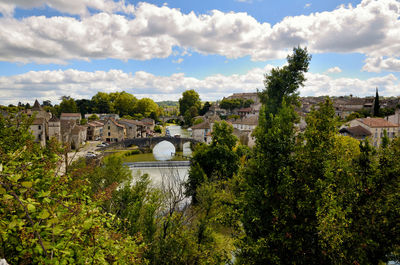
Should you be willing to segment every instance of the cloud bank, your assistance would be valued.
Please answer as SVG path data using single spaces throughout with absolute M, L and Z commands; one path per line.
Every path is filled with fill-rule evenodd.
M 65 63 L 72 59 L 85 60 L 104 58 L 147 60 L 154 58 L 165 58 L 171 55 L 174 47 L 179 47 L 203 54 L 216 54 L 231 58 L 250 56 L 252 60 L 264 61 L 269 59 L 284 58 L 292 47 L 298 45 L 307 46 L 311 53 L 361 53 L 367 56 L 364 71 L 399 71 L 399 61 L 396 57 L 400 48 L 400 2 L 395 0 L 364 0 L 357 6 L 341 6 L 330 12 L 313 13 L 307 16 L 287 17 L 273 26 L 266 22 L 260 22 L 246 13 L 226 13 L 214 10 L 207 14 L 183 13 L 178 9 L 141 2 L 137 6 L 127 5 L 122 1 L 118 2 L 103 0 L 68 1 L 18 0 L 10 4 L 5 0 L 0 0 L 0 11 L 4 14 L 11 14 L 15 6 L 28 8 L 47 5 L 64 12 L 82 15 L 78 18 L 68 16 L 52 17 L 37 16 L 24 18 L 20 20 L 7 16 L 0 18 L 0 60 L 12 62 Z M 89 9 L 97 9 L 100 13 L 90 14 Z
M 182 92 L 188 89 L 195 89 L 200 95 L 202 100 L 217 100 L 236 92 L 253 92 L 257 89 L 263 90 L 264 74 L 269 72 L 274 66 L 268 65 L 263 68 L 255 68 L 242 75 L 233 74 L 229 76 L 218 74 L 201 79 L 185 76 L 182 72 L 168 76 L 157 76 L 147 72 L 139 71 L 133 74 L 118 70 L 87 72 L 70 69 L 64 71 L 60 70 L 54 71 L 33 71 L 23 74 L 6 77 L 0 77 L 0 89 L 2 93 L 0 104 L 17 104 L 16 99 L 22 102 L 33 102 L 36 98 L 40 100 L 50 100 L 54 103 L 58 102 L 61 96 L 68 95 L 74 98 L 90 98 L 99 91 L 107 92 L 126 91 L 133 94 L 139 98 L 150 97 L 157 101 L 166 100 L 176 100 L 181 97 Z M 379 88 L 380 93 L 386 96 L 396 96 L 400 90 L 400 82 L 392 73 L 382 77 L 363 80 L 355 78 L 342 78 L 334 79 L 324 74 L 306 73 L 307 80 L 304 87 L 300 89 L 301 96 L 316 96 L 325 95 L 336 96 L 353 94 L 355 96 L 374 96 L 375 88 Z

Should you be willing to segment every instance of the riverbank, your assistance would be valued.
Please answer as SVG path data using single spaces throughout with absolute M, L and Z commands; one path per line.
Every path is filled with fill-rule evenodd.
M 104 152 L 105 157 L 106 156 L 111 155 L 117 155 L 121 157 L 124 163 L 140 162 L 157 161 L 154 156 L 153 153 L 144 153 L 132 154 L 132 150 L 136 150 L 140 151 L 137 149 L 131 149 L 129 150 L 116 150 Z M 184 156 L 183 157 L 183 152 L 177 152 L 175 156 L 174 155 L 170 161 L 188 161 L 189 159 L 188 157 Z

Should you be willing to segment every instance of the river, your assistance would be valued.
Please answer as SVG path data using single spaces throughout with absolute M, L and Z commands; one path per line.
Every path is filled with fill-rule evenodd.
M 172 161 L 166 162 L 171 159 L 176 151 L 174 145 L 167 141 L 163 141 L 156 145 L 153 149 L 153 156 L 158 161 L 154 161 L 131 163 L 125 163 L 131 170 L 133 175 L 137 175 L 148 174 L 150 178 L 155 186 L 159 186 L 167 181 L 174 180 L 179 180 L 179 182 L 183 182 L 187 179 L 188 173 L 190 166 L 188 161 L 183 162 L 179 164 L 179 161 Z M 168 132 L 169 130 L 171 136 L 179 135 L 181 137 L 190 137 L 190 133 L 186 130 L 176 125 L 171 126 L 167 126 Z M 183 156 L 190 156 L 192 152 L 190 148 L 190 144 L 186 143 L 183 147 Z

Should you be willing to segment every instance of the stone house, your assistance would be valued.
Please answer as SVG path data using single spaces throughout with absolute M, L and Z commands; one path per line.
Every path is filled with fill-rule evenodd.
M 96 121 L 91 121 L 93 122 L 90 122 L 86 125 L 87 129 L 87 134 L 86 139 L 92 141 L 103 138 L 102 137 L 104 124 L 100 122 Z
M 41 146 L 45 146 L 46 144 L 46 120 L 43 118 L 35 118 L 31 125 L 30 124 L 30 129 L 35 139 L 35 143 L 36 142 L 40 143 Z
M 354 138 L 358 140 L 363 140 L 372 135 L 370 131 L 363 127 L 359 125 L 352 127 L 345 127 L 339 130 L 339 133 L 345 136 L 349 136 Z
M 232 122 L 232 126 L 237 129 L 240 130 L 248 130 L 253 131 L 258 124 L 258 116 L 251 116 L 241 119 L 237 119 L 237 120 Z
M 118 119 L 118 123 L 125 126 L 126 132 L 126 138 L 132 139 L 133 138 L 139 138 L 146 137 L 146 126 L 143 122 L 135 120 L 124 119 L 120 119 L 119 121 Z
M 103 135 L 102 137 L 103 141 L 110 142 L 120 142 L 124 140 L 126 136 L 126 127 L 116 122 L 113 118 L 109 118 L 105 123 L 103 127 Z
M 191 127 L 192 131 L 192 138 L 198 141 L 203 142 L 209 144 L 211 141 L 211 135 L 212 127 L 209 121 L 207 120 L 199 124 L 195 125 Z
M 71 143 L 72 137 L 71 138 L 73 128 L 76 126 L 76 121 L 74 120 L 60 120 L 60 126 L 61 138 L 61 142 L 66 143 Z
M 74 149 L 80 149 L 78 148 L 82 145 L 80 144 L 84 144 L 87 136 L 87 129 L 85 126 L 75 125 L 72 130 L 71 133 L 71 148 Z
M 75 121 L 75 123 L 79 125 L 81 121 L 82 117 L 80 113 L 61 113 L 60 119 L 61 121 L 66 120 L 71 120 Z
M 153 119 L 149 118 L 144 118 L 140 121 L 147 127 L 146 129 L 151 132 L 154 131 L 155 123 L 155 121 Z
M 48 122 L 48 137 L 49 139 L 54 138 L 58 140 L 60 143 L 61 139 L 61 123 L 59 119 L 55 116 L 53 116 Z
M 400 125 L 400 109 L 396 109 L 395 114 L 391 115 L 386 117 L 385 119 L 390 122 L 395 124 Z
M 360 119 L 357 119 L 350 121 L 350 127 L 361 126 L 366 129 L 371 133 L 371 142 L 375 147 L 380 146 L 381 142 L 382 139 L 384 135 L 384 131 L 386 131 L 387 135 L 388 135 L 389 139 L 393 139 L 395 137 L 399 134 L 399 129 L 400 125 L 395 124 L 388 121 L 382 118 L 364 118 Z

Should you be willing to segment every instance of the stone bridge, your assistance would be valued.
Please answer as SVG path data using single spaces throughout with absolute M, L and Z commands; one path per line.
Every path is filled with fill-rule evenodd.
M 183 116 L 178 116 L 174 115 L 172 116 L 160 116 L 158 119 L 163 121 L 164 123 L 170 120 L 175 120 L 184 121 L 184 120 Z
M 194 143 L 198 143 L 200 142 L 192 138 L 188 138 L 168 137 L 150 137 L 148 138 L 139 138 L 127 139 L 123 141 L 110 144 L 109 146 L 102 148 L 105 149 L 112 148 L 116 148 L 120 147 L 125 148 L 129 147 L 133 145 L 137 146 L 141 149 L 149 148 L 153 150 L 154 146 L 163 141 L 167 141 L 173 144 L 174 145 L 176 150 L 178 151 L 182 151 L 183 149 L 183 144 L 188 143 L 186 142 Z

